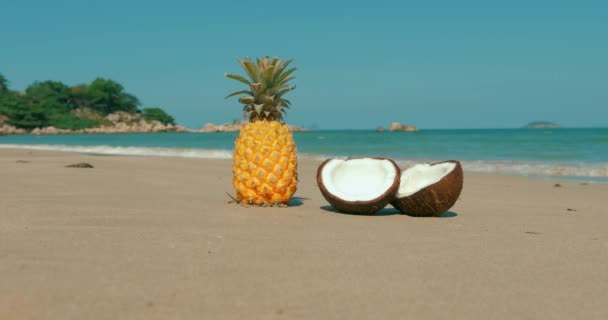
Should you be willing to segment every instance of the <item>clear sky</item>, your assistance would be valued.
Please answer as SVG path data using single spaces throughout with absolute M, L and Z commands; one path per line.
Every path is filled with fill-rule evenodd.
M 297 89 L 289 96 L 294 106 L 285 118 L 288 123 L 325 129 L 352 128 L 374 128 L 398 121 L 424 128 L 469 128 L 518 127 L 533 120 L 548 120 L 575 127 L 608 125 L 608 1 L 518 1 L 408 1 L 317 1 L 233 1 L 225 0 L 207 1 L 131 1 L 127 0 L 83 1 L 4 0 L 0 7 L 0 72 L 9 79 L 12 89 L 23 90 L 35 80 L 58 80 L 70 85 L 88 82 L 99 76 L 114 79 L 142 101 L 142 107 L 162 106 L 183 125 L 200 128 L 206 122 L 228 122 L 241 117 L 241 107 L 236 100 L 223 100 L 226 94 L 240 88 L 239 83 L 223 77 L 224 72 L 242 73 L 235 57 L 270 55 L 295 59 Z

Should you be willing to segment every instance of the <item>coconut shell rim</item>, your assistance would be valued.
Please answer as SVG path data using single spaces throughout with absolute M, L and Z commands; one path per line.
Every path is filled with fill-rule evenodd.
M 450 209 L 457 201 L 462 191 L 464 182 L 464 172 L 461 163 L 457 160 L 445 160 L 429 164 L 432 166 L 444 163 L 455 163 L 456 165 L 453 170 L 438 181 L 425 187 L 410 195 L 401 197 L 395 197 L 393 201 L 389 202 L 397 209 L 404 214 L 415 216 L 437 216 Z M 456 197 L 451 205 L 447 206 L 445 210 L 429 212 L 430 213 L 414 212 L 410 210 L 405 210 L 407 205 L 402 204 L 402 199 L 411 199 L 414 201 L 422 195 L 431 191 L 433 186 L 443 184 L 454 175 L 460 176 L 459 182 L 456 187 L 457 187 Z
M 331 206 L 342 212 L 353 214 L 363 214 L 372 215 L 383 208 L 396 198 L 395 196 L 399 189 L 401 176 L 401 169 L 394 160 L 382 157 L 360 157 L 356 158 L 351 158 L 344 160 L 347 161 L 361 159 L 388 160 L 392 164 L 396 171 L 395 179 L 386 191 L 379 196 L 373 199 L 364 201 L 348 201 L 334 196 L 328 199 L 328 195 L 332 195 L 326 188 L 322 178 L 322 172 L 325 166 L 329 161 L 338 159 L 336 158 L 329 158 L 322 162 L 317 171 L 317 176 L 316 178 L 318 186 L 325 199 L 329 202 Z M 341 204 L 345 204 L 348 207 L 365 207 L 372 209 L 374 205 L 378 205 L 376 211 L 368 210 L 362 210 L 358 211 L 350 210 L 350 208 L 344 209 L 339 207 L 334 204 L 336 201 Z

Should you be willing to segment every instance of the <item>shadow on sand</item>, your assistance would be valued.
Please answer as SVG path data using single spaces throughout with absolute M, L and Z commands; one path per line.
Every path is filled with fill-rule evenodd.
M 370 217 L 388 216 L 402 214 L 398 209 L 392 208 L 384 208 L 372 215 L 358 215 L 360 216 L 372 216 Z M 434 217 L 421 217 L 409 216 L 415 218 L 422 218 L 420 219 L 429 218 L 450 218 L 457 217 L 458 213 L 450 211 L 447 211 L 442 214 L 438 216 Z M 320 207 L 320 209 L 328 212 L 347 215 L 356 215 L 358 214 L 352 214 L 341 212 L 329 205 L 325 205 Z
M 297 207 L 303 205 L 303 202 L 307 200 L 311 200 L 308 198 L 306 198 L 294 196 L 288 204 L 288 207 Z

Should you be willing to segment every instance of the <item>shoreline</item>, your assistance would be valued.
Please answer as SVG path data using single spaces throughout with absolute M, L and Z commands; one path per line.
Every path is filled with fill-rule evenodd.
M 553 179 L 560 179 L 583 182 L 596 183 L 608 183 L 608 167 L 603 163 L 590 162 L 583 165 L 579 163 L 544 162 L 536 161 L 495 160 L 459 160 L 467 172 L 485 174 L 492 174 L 523 177 L 548 180 Z M 110 146 L 102 145 L 74 145 L 40 144 L 23 145 L 11 144 L 0 144 L 0 150 L 5 149 L 37 150 L 55 152 L 79 153 L 118 156 L 129 156 L 175 158 L 224 159 L 232 159 L 232 150 L 224 149 L 185 148 L 169 147 Z M 419 159 L 392 157 L 403 167 L 408 167 L 418 163 L 445 161 L 449 159 Z M 345 158 L 347 156 L 299 153 L 298 158 L 302 160 L 322 161 L 328 158 Z
M 601 319 L 608 317 L 608 269 L 608 238 L 605 196 L 608 192 L 608 184 L 583 184 L 566 180 L 542 180 L 492 174 L 465 173 L 463 193 L 453 208 L 439 218 L 415 218 L 400 214 L 389 206 L 375 216 L 355 216 L 335 212 L 320 194 L 314 179 L 319 162 L 310 159 L 300 160 L 298 190 L 289 208 L 245 207 L 228 203 L 231 190 L 231 162 L 219 159 L 108 156 L 20 149 L 0 149 L 0 283 L 0 319 L 124 318 L 141 319 L 227 319 L 272 318 L 308 319 L 431 318 L 469 319 L 474 318 L 512 319 L 514 314 L 522 318 Z M 64 167 L 81 161 L 94 165 L 92 169 Z
M 217 133 L 238 132 L 247 123 L 244 121 L 236 121 L 233 123 L 216 124 L 208 123 L 199 129 L 193 129 L 177 124 L 164 124 L 156 120 L 148 122 L 144 120 L 132 122 L 129 114 L 128 122 L 121 122 L 119 114 L 107 116 L 115 116 L 112 121 L 113 125 L 109 126 L 107 125 L 103 126 L 86 128 L 77 130 L 56 128 L 52 126 L 35 128 L 28 131 L 28 130 L 4 123 L 0 123 L 0 136 L 7 135 L 33 135 L 37 136 L 44 135 L 71 135 L 104 134 L 136 134 L 159 133 Z M 292 132 L 300 132 L 311 131 L 310 129 L 293 125 L 288 125 Z

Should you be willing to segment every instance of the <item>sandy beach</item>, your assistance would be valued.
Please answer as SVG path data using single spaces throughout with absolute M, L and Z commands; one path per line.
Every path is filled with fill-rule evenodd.
M 228 203 L 231 190 L 231 160 L 105 156 L 0 148 L 0 319 L 437 319 L 608 319 L 608 184 L 470 173 L 465 171 L 464 191 L 455 206 L 440 218 L 415 218 L 399 214 L 390 206 L 376 216 L 357 216 L 335 213 L 321 195 L 314 181 L 318 162 L 307 159 L 299 163 L 300 181 L 293 205 L 287 208 L 250 208 Z M 91 163 L 92 169 L 64 167 L 77 162 Z

